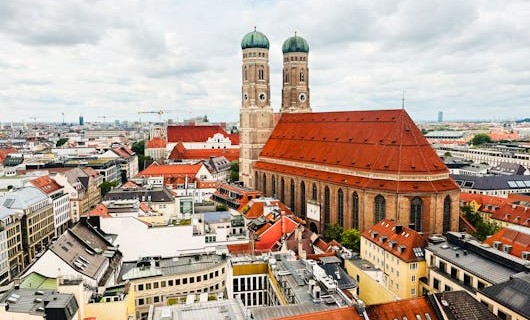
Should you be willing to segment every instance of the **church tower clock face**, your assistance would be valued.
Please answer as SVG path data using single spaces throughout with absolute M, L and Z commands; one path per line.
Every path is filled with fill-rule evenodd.
M 307 99 L 305 98 L 307 98 L 305 93 L 300 93 L 299 98 L 300 101 L 303 102 Z

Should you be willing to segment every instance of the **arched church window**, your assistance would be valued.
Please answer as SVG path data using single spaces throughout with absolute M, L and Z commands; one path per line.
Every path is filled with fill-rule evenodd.
M 312 190 L 312 200 L 317 200 L 317 194 L 318 192 L 317 187 L 315 183 L 313 183 Z
M 341 226 L 345 225 L 344 224 L 344 194 L 341 188 L 338 190 L 337 199 L 337 208 L 338 224 Z
M 419 232 L 421 232 L 422 228 L 422 218 L 423 202 L 421 198 L 419 197 L 415 197 L 411 200 L 410 213 L 410 226 L 415 230 Z
M 271 189 L 272 196 L 276 197 L 276 179 L 274 175 L 272 177 L 272 191 Z
M 265 195 L 267 192 L 267 181 L 266 176 L 267 175 L 263 174 L 263 179 L 262 184 L 263 182 L 263 189 L 262 191 Z
M 385 198 L 381 195 L 380 194 L 375 197 L 374 202 L 374 224 L 385 218 L 386 214 L 386 203 Z
M 295 184 L 293 179 L 291 179 L 290 188 L 290 207 L 293 212 L 295 211 Z
M 352 196 L 352 227 L 356 229 L 359 229 L 359 197 L 357 193 L 355 191 Z
M 260 80 L 264 80 L 264 71 L 262 67 L 261 67 L 258 72 L 258 79 Z
M 285 184 L 284 179 L 282 176 L 280 183 L 280 197 L 279 197 L 281 201 L 281 202 L 285 203 L 284 199 L 285 193 Z
M 305 81 L 305 76 L 304 71 L 303 69 L 300 73 L 300 81 L 303 82 Z
M 324 222 L 325 224 L 329 224 L 331 220 L 330 219 L 330 192 L 329 187 L 326 186 L 325 188 L 324 201 Z
M 258 172 L 255 172 L 255 178 L 254 185 L 256 190 L 260 189 L 259 188 L 258 186 L 259 186 L 258 182 L 258 178 L 259 178 Z
M 451 200 L 450 196 L 446 196 L 444 201 L 443 212 L 443 233 L 445 233 L 451 229 Z
M 306 214 L 306 201 L 305 188 L 305 184 L 303 180 L 300 184 L 300 214 L 302 218 L 305 218 Z
M 245 65 L 244 70 L 244 80 L 247 81 L 248 79 L 248 75 L 247 68 Z

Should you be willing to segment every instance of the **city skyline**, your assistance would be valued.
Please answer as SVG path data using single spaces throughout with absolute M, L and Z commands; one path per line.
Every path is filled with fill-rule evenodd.
M 5 49 L 0 55 L 0 69 L 5 75 L 0 82 L 4 89 L 0 96 L 1 122 L 16 121 L 34 122 L 29 117 L 37 117 L 37 122 L 61 122 L 63 111 L 67 122 L 77 122 L 78 115 L 84 115 L 86 122 L 116 119 L 133 121 L 140 119 L 136 111 L 176 109 L 176 113 L 165 114 L 164 118 L 178 119 L 206 114 L 213 121 L 238 121 L 241 104 L 241 38 L 255 26 L 270 39 L 271 104 L 277 113 L 281 103 L 282 42 L 296 31 L 308 41 L 311 97 L 313 112 L 401 108 L 402 91 L 406 90 L 406 109 L 416 121 L 435 120 L 439 111 L 443 111 L 444 120 L 469 119 L 514 119 L 527 117 L 529 77 L 528 42 L 524 32 L 530 25 L 525 19 L 530 11 L 530 4 L 523 2 L 489 2 L 485 4 L 451 1 L 425 3 L 405 1 L 396 3 L 338 2 L 333 6 L 316 2 L 283 2 L 241 1 L 226 3 L 207 1 L 194 4 L 183 2 L 77 2 L 61 3 L 25 1 L 0 4 L 0 35 Z M 158 120 L 157 115 L 143 115 L 141 120 Z

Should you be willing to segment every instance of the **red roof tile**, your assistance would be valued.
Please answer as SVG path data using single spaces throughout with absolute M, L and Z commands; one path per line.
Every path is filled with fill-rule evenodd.
M 231 254 L 247 254 L 251 253 L 251 248 L 250 243 L 245 243 L 241 244 L 234 244 L 228 245 L 226 246 L 228 250 Z
M 506 198 L 501 198 L 501 197 L 485 195 L 462 192 L 460 196 L 460 201 L 464 202 L 464 203 L 468 204 L 473 200 L 482 206 L 486 205 L 493 206 L 499 206 L 509 202 Z
M 292 211 L 284 204 L 279 200 L 268 200 L 264 201 L 258 200 L 251 200 L 247 205 L 249 209 L 244 214 L 246 219 L 255 219 L 263 216 L 264 212 L 265 205 L 270 206 L 278 206 L 281 212 L 287 215 L 291 215 Z
M 426 297 L 418 297 L 416 298 L 407 299 L 376 305 L 371 305 L 366 308 L 366 312 L 371 320 L 383 320 L 406 319 L 417 319 L 416 315 L 420 315 L 421 319 L 426 319 L 425 313 L 428 313 L 431 319 L 434 320 L 438 319 L 433 308 Z
M 486 243 L 493 247 L 493 242 L 498 241 L 502 242 L 503 245 L 511 245 L 512 247 L 510 254 L 517 257 L 521 258 L 522 253 L 523 251 L 530 252 L 530 231 L 524 232 L 521 230 L 516 230 L 508 227 L 502 229 L 485 240 L 484 243 Z
M 264 161 L 268 158 L 286 160 L 371 172 L 410 174 L 448 174 L 448 169 L 440 159 L 409 116 L 404 110 L 389 110 L 283 114 L 278 124 L 274 129 L 260 155 L 260 161 Z
M 344 174 L 333 173 L 322 171 L 277 164 L 258 161 L 254 167 L 256 169 L 296 176 L 333 183 L 340 185 L 347 185 L 356 188 L 361 188 L 369 190 L 389 191 L 400 192 L 438 192 L 456 190 L 459 188 L 451 178 L 441 180 L 427 181 L 404 181 L 384 180 L 360 177 Z
M 29 181 L 31 184 L 38 188 L 45 193 L 48 194 L 52 193 L 62 188 L 62 186 L 60 185 L 53 179 L 48 176 L 43 176 Z
M 1 162 L 6 158 L 8 154 L 15 153 L 18 151 L 14 148 L 2 148 L 4 149 L 0 149 L 0 162 Z
M 176 177 L 195 177 L 203 165 L 202 163 L 190 164 L 161 165 L 155 162 L 149 166 L 142 171 L 137 174 L 137 177 L 148 176 L 153 176 Z
M 527 227 L 530 227 L 530 207 L 523 206 L 515 204 L 506 203 L 502 205 L 491 213 L 490 218 L 493 219 L 502 221 Z
M 146 142 L 146 148 L 165 148 L 167 144 L 165 140 L 166 139 L 164 139 L 160 137 L 154 137 L 154 138 Z
M 101 203 L 88 213 L 88 216 L 95 216 L 106 217 L 110 217 L 107 207 L 103 204 Z
M 294 231 L 298 225 L 298 223 L 294 221 L 289 217 L 283 215 L 273 223 L 275 224 L 266 223 L 263 227 L 259 229 L 255 234 L 259 236 L 259 240 L 255 242 L 255 246 L 256 250 L 269 250 L 273 248 L 276 243 L 280 241 L 282 235 L 290 233 Z
M 133 151 L 126 147 L 121 147 L 119 148 L 113 148 L 112 150 L 121 158 L 126 159 L 134 155 L 135 154 Z
M 342 308 L 330 309 L 328 310 L 290 316 L 275 318 L 273 319 L 280 320 L 341 320 L 363 320 L 364 318 L 357 312 L 355 308 L 351 307 Z M 415 319 L 414 317 L 410 319 Z
M 362 233 L 362 236 L 386 251 L 398 257 L 402 260 L 407 262 L 420 260 L 424 257 L 417 257 L 413 250 L 415 248 L 425 248 L 427 245 L 427 241 L 424 237 L 414 230 L 404 226 L 402 226 L 402 230 L 400 233 L 396 233 L 396 228 L 397 224 L 394 220 L 384 219 Z M 400 254 L 399 249 L 402 246 L 405 246 Z M 394 243 L 391 248 L 390 243 Z
M 233 136 L 229 134 L 219 125 L 204 125 L 206 126 L 198 125 L 176 125 L 167 127 L 168 142 L 206 142 L 210 138 L 217 133 L 221 133 L 224 136 L 230 139 L 233 145 L 237 145 L 239 141 L 239 137 Z
M 235 161 L 239 159 L 239 148 L 207 149 L 186 149 L 184 145 L 179 142 L 175 146 L 168 157 L 168 159 L 173 160 L 195 160 L 208 159 L 211 157 L 217 157 L 222 156 L 226 157 L 230 161 Z

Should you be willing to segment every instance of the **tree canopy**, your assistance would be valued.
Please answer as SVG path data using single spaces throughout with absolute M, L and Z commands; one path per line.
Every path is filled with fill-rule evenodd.
M 480 133 L 475 135 L 474 136 L 470 141 L 471 144 L 475 146 L 477 146 L 486 143 L 492 143 L 492 141 L 488 134 L 482 133 Z
M 146 143 L 145 140 L 141 140 L 133 143 L 131 148 L 138 156 L 143 155 L 144 155 L 145 143 Z
M 57 141 L 56 146 L 57 147 L 59 147 L 65 144 L 69 139 L 67 138 L 61 138 Z

